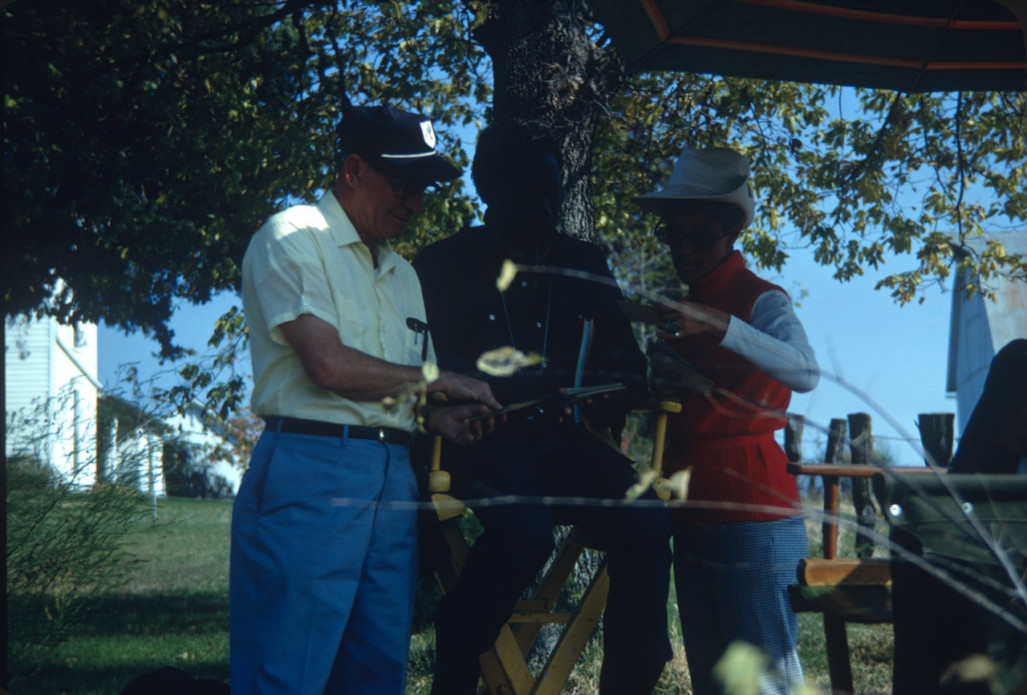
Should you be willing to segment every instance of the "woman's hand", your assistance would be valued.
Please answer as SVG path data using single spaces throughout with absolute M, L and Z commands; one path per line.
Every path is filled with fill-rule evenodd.
M 714 336 L 718 341 L 722 339 L 726 333 L 730 317 L 728 313 L 697 303 L 686 301 L 679 301 L 674 308 L 665 307 L 660 309 L 658 328 L 658 337 L 666 341 L 670 341 L 693 335 L 708 334 Z

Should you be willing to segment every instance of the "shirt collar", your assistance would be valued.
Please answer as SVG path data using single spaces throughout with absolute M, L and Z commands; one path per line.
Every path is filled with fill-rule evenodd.
M 318 207 L 328 223 L 329 232 L 339 248 L 362 242 L 355 228 L 333 192 L 329 191 L 319 200 Z M 383 274 L 391 270 L 397 263 L 398 255 L 392 248 L 390 243 L 386 242 L 378 247 L 378 273 Z M 370 250 L 364 245 L 363 250 L 370 260 Z

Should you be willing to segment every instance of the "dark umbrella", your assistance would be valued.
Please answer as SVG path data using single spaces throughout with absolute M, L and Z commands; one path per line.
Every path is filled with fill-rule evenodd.
M 961 91 L 1024 91 L 1027 87 L 1027 0 L 591 0 L 595 12 L 630 70 L 668 70 L 803 82 L 892 89 L 902 92 Z

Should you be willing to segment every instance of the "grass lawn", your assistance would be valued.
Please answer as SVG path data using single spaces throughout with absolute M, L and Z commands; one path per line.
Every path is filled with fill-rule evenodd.
M 11 695 L 115 695 L 137 675 L 165 666 L 176 666 L 196 677 L 228 680 L 228 557 L 231 502 L 183 499 L 158 500 L 156 521 L 149 514 L 136 522 L 126 541 L 133 554 L 142 561 L 136 566 L 130 582 L 116 594 L 91 605 L 88 620 L 74 631 L 72 638 L 44 654 L 36 675 L 11 683 Z
M 70 640 L 43 654 L 36 675 L 11 683 L 11 695 L 115 695 L 134 677 L 162 666 L 175 666 L 196 677 L 228 680 L 228 560 L 231 502 L 178 499 L 159 500 L 156 521 L 149 515 L 137 521 L 126 542 L 141 562 L 135 569 L 130 583 L 117 594 L 93 604 L 89 620 L 75 631 Z M 852 626 L 848 629 L 857 692 L 865 695 L 890 693 L 892 638 L 891 626 Z M 829 692 L 820 615 L 800 615 L 801 634 L 800 653 L 809 681 L 825 693 Z M 428 694 L 433 651 L 430 628 L 412 638 L 408 695 Z M 671 608 L 676 657 L 666 669 L 658 691 L 661 695 L 690 694 L 686 667 L 676 619 L 676 608 Z M 566 693 L 593 693 L 597 682 L 599 647 L 591 644 Z M 820 531 L 811 523 L 811 553 L 815 553 Z

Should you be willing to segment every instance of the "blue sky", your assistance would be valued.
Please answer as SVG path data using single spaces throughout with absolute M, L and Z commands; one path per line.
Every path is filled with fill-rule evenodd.
M 873 272 L 844 284 L 831 278 L 831 269 L 816 265 L 807 253 L 790 258 L 782 285 L 792 293 L 798 303 L 797 312 L 815 350 L 823 373 L 820 384 L 811 394 L 794 395 L 790 411 L 805 415 L 809 426 L 825 427 L 831 418 L 845 418 L 848 413 L 865 412 L 871 414 L 874 434 L 881 437 L 898 464 L 921 464 L 917 450 L 908 440 L 918 443 L 917 417 L 919 413 L 956 412 L 956 401 L 945 393 L 950 313 L 952 294 L 937 287 L 925 291 L 925 302 L 898 306 L 886 292 L 872 289 L 885 272 Z M 897 257 L 886 271 L 904 270 L 903 259 Z M 826 438 L 822 432 L 804 436 L 804 446 L 811 447 L 810 437 Z M 805 456 L 823 452 L 819 449 L 804 449 Z M 806 296 L 799 297 L 798 288 L 806 290 Z M 910 267 L 916 262 L 905 260 Z

